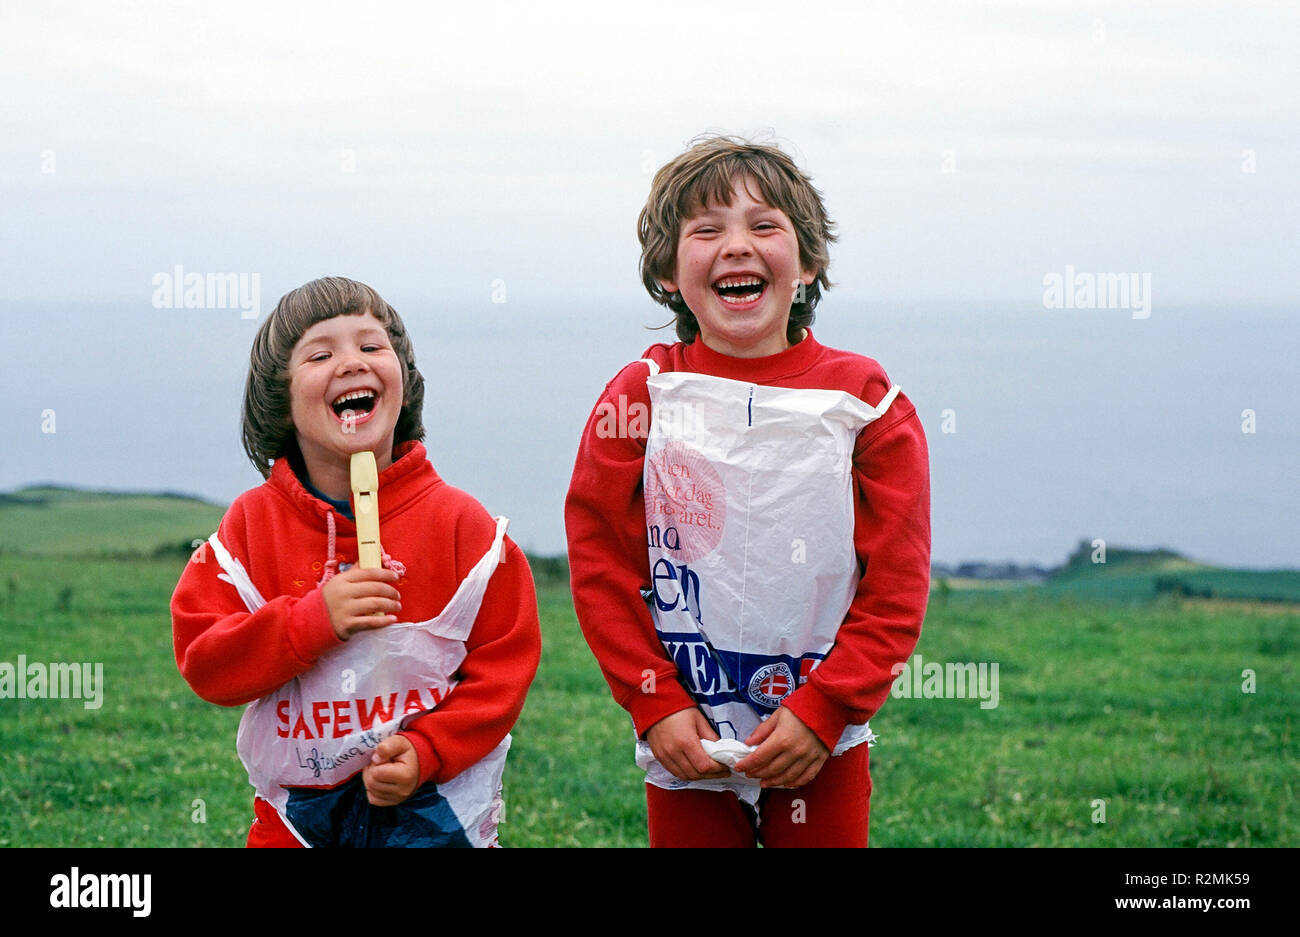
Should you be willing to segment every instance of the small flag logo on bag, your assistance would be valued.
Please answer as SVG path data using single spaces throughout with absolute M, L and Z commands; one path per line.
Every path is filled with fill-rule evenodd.
M 756 671 L 749 683 L 747 689 L 749 697 L 761 705 L 769 707 L 777 706 L 794 688 L 794 677 L 789 667 L 783 661 L 765 666 Z

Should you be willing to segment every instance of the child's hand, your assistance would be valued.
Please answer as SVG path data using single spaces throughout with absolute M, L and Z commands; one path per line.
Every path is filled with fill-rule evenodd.
M 399 734 L 388 737 L 381 742 L 371 759 L 372 763 L 363 769 L 362 775 L 369 802 L 376 806 L 395 806 L 408 799 L 418 786 L 419 772 L 418 757 L 414 747 L 408 739 Z
M 346 640 L 357 631 L 384 627 L 397 621 L 395 613 L 400 610 L 400 593 L 392 584 L 400 577 L 389 569 L 365 569 L 354 567 L 332 577 L 322 587 L 322 595 L 333 627 L 340 640 Z
M 756 750 L 736 765 L 734 770 L 751 778 L 762 780 L 762 787 L 798 788 L 812 781 L 830 755 L 829 751 L 817 736 L 791 710 L 780 706 L 774 714 L 758 726 L 744 742 L 749 745 L 758 746 Z
M 730 775 L 730 770 L 709 756 L 700 745 L 700 739 L 718 740 L 718 736 L 699 708 L 690 708 L 673 714 L 652 725 L 646 734 L 646 739 L 659 763 L 676 777 L 683 780 L 701 780 L 707 778 L 723 778 Z

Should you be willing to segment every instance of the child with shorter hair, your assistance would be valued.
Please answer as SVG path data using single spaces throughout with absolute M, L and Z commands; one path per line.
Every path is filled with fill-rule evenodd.
M 873 359 L 819 345 L 810 329 L 827 273 L 831 224 L 812 181 L 779 149 L 729 137 L 707 137 L 658 170 L 639 222 L 642 280 L 653 299 L 674 311 L 679 343 L 653 345 L 608 383 L 584 430 L 565 507 L 572 589 L 579 622 L 618 703 L 630 712 L 637 735 L 637 763 L 645 769 L 650 846 L 866 846 L 868 838 L 870 719 L 888 696 L 894 664 L 908 659 L 918 639 L 928 597 L 930 540 L 928 454 L 918 414 Z
M 256 793 L 248 846 L 495 846 L 508 738 L 540 659 L 540 633 L 534 585 L 524 554 L 505 535 L 506 519 L 493 519 L 471 496 L 443 482 L 427 459 L 421 415 L 425 387 L 405 327 L 396 311 L 367 285 L 332 276 L 286 293 L 255 336 L 243 405 L 243 447 L 267 482 L 239 496 L 185 569 L 171 601 L 175 650 L 179 670 L 200 697 L 223 706 L 250 704 L 241 721 L 237 746 Z M 372 451 L 379 474 L 378 499 L 383 569 L 360 569 L 349 478 L 352 453 Z

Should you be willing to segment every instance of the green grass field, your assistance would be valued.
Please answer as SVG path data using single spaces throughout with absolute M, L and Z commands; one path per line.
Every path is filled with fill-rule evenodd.
M 107 495 L 63 488 L 35 487 L 0 496 L 0 551 L 17 550 L 36 555 L 115 555 L 151 553 L 161 546 L 172 547 L 212 533 L 224 512 L 224 508 L 185 497 L 166 495 L 122 494 Z
M 872 750 L 872 843 L 876 846 L 1034 845 L 1049 846 L 1293 846 L 1300 843 L 1296 788 L 1300 755 L 1293 724 L 1300 707 L 1300 613 L 1295 605 L 1129 595 L 1124 601 L 1046 588 L 954 591 L 934 598 L 918 650 L 927 662 L 997 662 L 1000 704 L 984 710 L 977 699 L 891 699 L 872 723 L 881 740 Z M 241 846 L 251 818 L 251 790 L 233 747 L 240 709 L 223 709 L 198 700 L 178 674 L 172 654 L 168 602 L 186 557 L 151 553 L 156 547 L 206 535 L 215 522 L 211 506 L 193 506 L 173 517 L 151 500 L 88 498 L 22 505 L 0 502 L 0 661 L 101 661 L 105 684 L 102 707 L 87 710 L 80 699 L 1 700 L 0 846 Z M 506 846 L 637 846 L 645 843 L 643 782 L 631 759 L 631 723 L 613 701 L 580 635 L 565 586 L 549 576 L 538 589 L 544 636 L 543 662 L 518 726 L 506 776 L 507 811 L 500 838 Z M 13 552 L 28 531 L 35 535 L 40 553 Z M 114 529 L 124 531 L 134 557 L 112 548 Z M 78 500 L 112 501 L 81 517 Z
M 1162 593 L 1159 587 L 1163 581 L 1166 593 L 1175 585 L 1194 595 L 1223 599 L 1300 604 L 1300 570 L 1249 570 L 1216 568 L 1196 563 L 1181 557 L 1156 554 L 1139 554 L 1121 550 L 1111 552 L 1105 564 L 1092 564 L 1078 555 L 1039 590 L 1045 596 L 1114 601 L 1146 601 Z

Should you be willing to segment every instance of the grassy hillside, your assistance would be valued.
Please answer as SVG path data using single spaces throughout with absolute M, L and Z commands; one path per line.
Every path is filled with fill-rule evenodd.
M 164 494 L 124 494 L 93 492 L 53 487 L 33 487 L 0 496 L 0 551 L 45 555 L 100 555 L 151 554 L 160 549 L 180 549 L 196 538 L 205 538 L 215 530 L 225 508 L 188 497 Z
M 872 723 L 881 740 L 872 750 L 872 844 L 878 846 L 990 845 L 1099 846 L 1300 845 L 1296 784 L 1300 766 L 1295 720 L 1300 708 L 1300 615 L 1293 606 L 1263 603 L 1228 605 L 1172 595 L 1111 602 L 1043 590 L 952 592 L 934 597 L 918 650 L 926 662 L 987 662 L 999 666 L 998 706 L 984 709 L 974 698 L 890 698 Z M 43 505 L 0 503 L 0 528 L 13 537 L 12 511 L 50 510 L 65 530 L 134 529 L 139 557 L 85 556 L 83 533 L 62 548 L 50 537 L 45 555 L 0 553 L 0 661 L 99 662 L 105 668 L 103 706 L 94 710 L 73 699 L 1 699 L 0 744 L 8 753 L 0 778 L 0 845 L 241 845 L 251 818 L 251 792 L 233 746 L 240 712 L 198 700 L 181 679 L 172 656 L 168 602 L 186 559 L 178 555 L 149 556 L 152 547 L 188 537 L 189 531 L 171 519 L 153 533 L 143 515 L 158 516 L 151 499 L 113 498 L 80 514 L 72 506 L 93 496 L 55 496 Z M 538 588 L 544 636 L 543 661 L 515 735 L 506 777 L 507 811 L 500 838 L 508 846 L 644 845 L 644 786 L 631 758 L 631 723 L 614 703 L 580 634 L 559 570 Z
M 1299 711 L 1300 617 L 1202 610 L 1177 601 L 1109 604 L 1002 594 L 957 594 L 933 606 L 918 651 L 926 660 L 999 663 L 999 706 L 982 709 L 977 699 L 890 699 L 872 724 L 882 739 L 872 751 L 872 842 L 878 846 L 967 845 L 1299 845 L 1300 825 L 1295 783 L 1300 769 L 1294 714 Z M 1 602 L 0 661 L 96 661 L 104 664 L 104 705 L 88 711 L 79 700 L 5 700 L 0 742 L 10 753 L 0 780 L 0 845 L 241 845 L 250 819 L 250 790 L 233 748 L 240 711 L 205 704 L 186 687 L 172 660 L 167 602 L 184 560 L 39 558 L 0 555 L 0 579 L 18 583 L 12 601 Z M 519 724 L 506 777 L 508 808 L 501 841 L 510 846 L 644 845 L 643 783 L 631 760 L 631 724 L 613 701 L 582 639 L 563 586 L 541 589 L 544 660 Z M 1246 669 L 1254 675 L 1253 692 L 1242 692 Z M 1104 803 L 1105 823 L 1095 822 L 1099 802 Z
M 1099 600 L 1144 601 L 1167 594 L 1191 598 L 1300 603 L 1300 570 L 1247 570 L 1218 568 L 1195 562 L 1167 549 L 1145 551 L 1116 548 L 1107 548 L 1104 563 L 1093 563 L 1091 546 L 1084 541 L 1061 569 L 1040 587 L 1044 595 L 1055 598 L 1068 597 Z
M 0 554 L 0 582 L 16 582 L 14 593 L 0 592 L 0 661 L 102 662 L 104 698 L 98 710 L 72 699 L 3 699 L 0 744 L 8 753 L 0 780 L 0 846 L 184 846 L 205 845 L 242 846 L 251 820 L 251 789 L 235 751 L 235 735 L 242 708 L 225 709 L 199 700 L 181 678 L 173 658 L 168 602 L 186 560 L 174 558 L 117 559 L 13 556 Z M 644 838 L 643 803 L 629 752 L 630 723 L 614 703 L 579 634 L 565 589 L 552 587 L 539 596 L 547 642 L 544 662 L 517 730 L 506 777 L 510 799 L 502 839 L 508 845 L 635 845 Z

